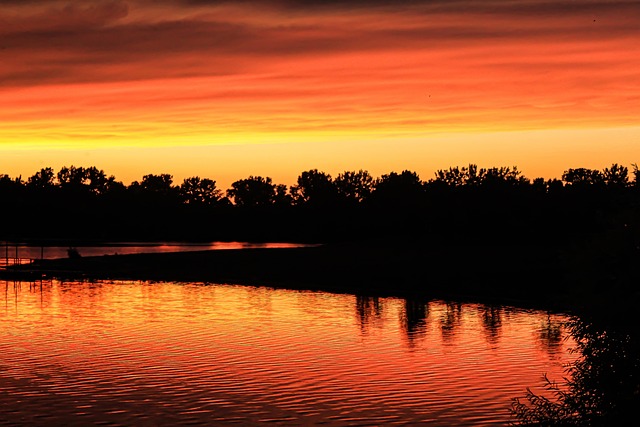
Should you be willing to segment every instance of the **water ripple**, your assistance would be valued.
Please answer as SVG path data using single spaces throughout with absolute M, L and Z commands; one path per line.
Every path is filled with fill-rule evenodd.
M 510 397 L 521 396 L 526 386 L 540 386 L 543 372 L 561 379 L 563 366 L 572 357 L 566 350 L 571 343 L 562 339 L 562 316 L 502 307 L 330 294 L 220 285 L 156 283 L 71 283 L 53 282 L 37 288 L 24 284 L 5 283 L 4 307 L 0 312 L 0 425 L 296 425 L 410 425 L 415 424 L 473 426 L 503 425 L 508 421 Z

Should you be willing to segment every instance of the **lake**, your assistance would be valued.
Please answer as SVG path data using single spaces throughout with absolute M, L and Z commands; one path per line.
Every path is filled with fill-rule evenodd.
M 268 249 L 317 246 L 315 245 L 296 243 L 272 242 L 259 243 L 249 242 L 218 242 L 196 243 L 172 242 L 112 242 L 92 245 L 88 244 L 74 247 L 81 256 L 123 255 L 131 254 L 150 253 L 183 252 L 213 250 L 223 250 L 263 248 Z M 31 259 L 46 259 L 67 258 L 70 245 L 53 245 L 41 246 L 22 243 L 0 242 L 0 265 L 7 264 L 14 264 L 14 259 L 21 258 L 26 262 Z M 4 261 L 9 258 L 9 263 Z
M 69 283 L 54 281 L 34 284 L 3 282 L 0 316 L 0 425 L 317 425 L 387 425 L 474 426 L 505 425 L 509 420 L 511 398 L 524 396 L 526 386 L 540 392 L 545 372 L 553 379 L 562 380 L 564 365 L 576 356 L 568 351 L 573 341 L 564 338 L 563 315 L 499 306 L 361 296 L 228 285 L 128 282 Z

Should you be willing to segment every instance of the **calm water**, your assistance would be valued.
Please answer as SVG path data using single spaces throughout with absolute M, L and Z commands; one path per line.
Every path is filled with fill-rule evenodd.
M 114 283 L 44 283 L 43 287 L 2 282 L 0 314 L 0 425 L 230 425 L 301 425 L 390 425 L 394 424 L 463 425 L 504 425 L 509 419 L 510 398 L 523 395 L 527 385 L 538 391 L 545 371 L 551 378 L 562 379 L 562 365 L 570 360 L 570 341 L 562 339 L 562 316 L 507 308 L 383 298 L 220 285 L 124 282 Z
M 98 256 L 120 254 L 118 255 L 145 253 L 181 252 L 212 250 L 245 249 L 258 248 L 286 248 L 312 246 L 298 243 L 265 243 L 231 242 L 190 243 L 174 242 L 117 242 L 108 244 L 89 246 L 80 246 L 76 247 L 81 256 Z M 69 246 L 33 246 L 25 244 L 18 244 L 12 243 L 0 242 L 0 265 L 8 257 L 12 265 L 12 258 L 37 259 L 42 258 L 46 259 L 67 258 Z

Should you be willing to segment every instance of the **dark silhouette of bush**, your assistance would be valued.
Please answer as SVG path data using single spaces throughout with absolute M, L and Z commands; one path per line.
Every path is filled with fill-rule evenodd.
M 567 367 L 567 376 L 565 384 L 558 384 L 545 376 L 547 390 L 550 396 L 539 395 L 528 389 L 525 397 L 513 399 L 512 414 L 517 424 L 531 426 L 573 426 L 598 427 L 626 425 L 632 420 L 637 418 L 637 409 L 640 402 L 640 347 L 636 336 L 626 328 L 621 329 L 575 318 L 567 324 L 567 329 L 576 342 L 575 350 L 580 357 Z

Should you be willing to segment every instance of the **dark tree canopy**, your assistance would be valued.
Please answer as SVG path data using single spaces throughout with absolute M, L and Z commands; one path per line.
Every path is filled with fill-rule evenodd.
M 144 191 L 162 194 L 170 194 L 174 189 L 172 185 L 173 183 L 173 176 L 169 174 L 159 174 L 161 175 L 147 174 L 149 175 L 144 175 L 142 180 L 139 185 L 139 188 Z
M 360 203 L 367 199 L 371 194 L 373 192 L 375 181 L 368 171 L 360 170 L 358 171 L 345 171 L 337 176 L 334 182 L 337 192 L 344 200 L 355 203 Z
M 517 167 L 506 167 L 478 168 L 476 164 L 471 164 L 466 167 L 459 168 L 459 167 L 450 168 L 447 170 L 438 170 L 435 174 L 436 178 L 431 182 L 443 184 L 450 187 L 481 187 L 499 187 L 529 184 L 529 180 L 523 176 Z
M 218 202 L 221 197 L 222 193 L 216 186 L 216 181 L 205 178 L 195 177 L 185 178 L 180 187 L 179 192 L 182 200 L 185 204 L 192 205 L 201 205 L 210 206 Z
M 337 199 L 338 192 L 335 184 L 332 179 L 331 175 L 321 172 L 316 169 L 303 172 L 297 180 L 297 185 L 292 186 L 290 190 L 294 201 L 298 204 L 308 204 L 317 206 L 334 204 Z
M 568 185 L 579 187 L 589 186 L 596 185 L 600 185 L 604 183 L 603 174 L 598 170 L 594 170 L 586 168 L 578 168 L 574 169 L 569 169 L 563 173 L 562 180 Z
M 610 187 L 623 188 L 629 186 L 629 179 L 628 168 L 617 164 L 613 164 L 612 166 L 603 170 L 602 174 L 603 180 L 606 185 Z
M 37 172 L 32 176 L 28 178 L 27 185 L 28 187 L 41 189 L 50 188 L 55 185 L 55 179 L 56 175 L 53 169 L 49 167 L 41 169 L 39 172 Z
M 402 205 L 410 205 L 421 202 L 425 191 L 425 187 L 418 174 L 412 171 L 404 170 L 400 174 L 393 172 L 381 176 L 375 183 L 375 189 L 372 194 L 372 199 L 379 204 L 384 204 L 389 206 Z
M 231 184 L 231 188 L 227 192 L 227 196 L 232 199 L 236 206 L 250 207 L 267 206 L 275 203 L 277 194 L 276 191 L 276 185 L 272 184 L 272 179 L 268 177 L 264 178 L 260 176 L 250 176 L 249 178 L 236 181 Z
M 640 204 L 639 175 L 637 167 L 633 165 L 631 178 L 628 167 L 615 164 L 601 170 L 583 168 L 567 169 L 560 179 L 528 179 L 515 167 L 483 168 L 472 165 L 438 170 L 432 179 L 423 181 L 415 171 L 390 172 L 375 179 L 367 170 L 345 171 L 334 177 L 316 168 L 302 172 L 292 187 L 274 183 L 270 177 L 256 175 L 234 181 L 228 189 L 219 189 L 215 180 L 196 176 L 186 178 L 177 186 L 171 174 L 148 174 L 127 186 L 97 167 L 64 166 L 57 173 L 51 168 L 44 168 L 24 180 L 0 174 L 0 200 L 8 206 L 20 206 L 17 210 L 0 212 L 1 220 L 13 225 L 4 235 L 12 234 L 18 238 L 31 234 L 124 236 L 200 239 L 254 239 L 314 240 L 406 235 L 446 238 L 448 226 L 457 234 L 483 239 L 500 240 L 517 234 L 536 240 L 548 239 L 569 241 L 587 230 L 594 233 L 619 226 L 627 247 L 634 247 L 636 230 L 640 228 L 637 211 Z

